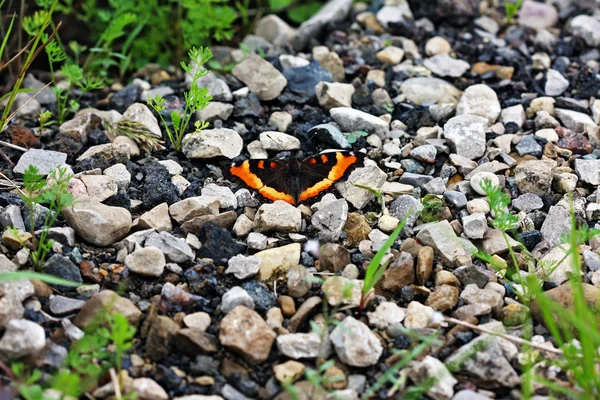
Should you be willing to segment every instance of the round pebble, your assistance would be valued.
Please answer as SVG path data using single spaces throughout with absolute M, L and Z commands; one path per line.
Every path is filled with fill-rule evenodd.
M 494 174 L 490 172 L 478 172 L 472 176 L 470 180 L 470 184 L 474 191 L 481 195 L 485 195 L 486 194 L 481 185 L 482 185 L 485 180 L 489 180 L 493 186 L 499 186 L 500 182 L 498 177 Z

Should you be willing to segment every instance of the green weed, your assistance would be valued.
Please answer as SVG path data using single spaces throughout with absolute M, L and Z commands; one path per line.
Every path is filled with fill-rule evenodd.
M 505 8 L 506 21 L 510 24 L 514 18 L 518 13 L 523 4 L 523 0 L 514 0 L 516 1 L 509 0 L 505 0 L 504 4 Z
M 173 125 L 172 131 L 161 113 L 166 109 L 165 100 L 162 96 L 158 95 L 151 99 L 147 99 L 147 104 L 155 110 L 163 124 L 170 142 L 176 151 L 181 151 L 184 144 L 184 137 L 187 133 L 190 120 L 195 115 L 196 111 L 203 109 L 209 104 L 212 98 L 209 94 L 208 88 L 200 88 L 197 82 L 197 80 L 207 75 L 208 71 L 202 66 L 212 58 L 212 54 L 210 49 L 201 47 L 199 50 L 194 47 L 189 52 L 190 63 L 181 62 L 182 69 L 192 77 L 192 81 L 190 90 L 184 93 L 185 105 L 184 111 L 181 115 L 176 111 L 172 111 L 170 115 Z M 195 125 L 195 131 L 199 132 L 207 127 L 209 123 L 197 121 Z

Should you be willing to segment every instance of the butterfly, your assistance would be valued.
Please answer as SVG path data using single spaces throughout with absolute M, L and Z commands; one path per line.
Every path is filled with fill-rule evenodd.
M 322 153 L 322 154 L 302 160 L 297 159 L 295 152 L 286 160 L 255 159 L 234 163 L 229 170 L 231 174 L 241 179 L 249 187 L 257 190 L 264 197 L 271 200 L 281 200 L 294 205 L 320 194 L 331 187 L 335 182 L 343 178 L 359 160 L 360 156 L 352 152 L 344 151 Z

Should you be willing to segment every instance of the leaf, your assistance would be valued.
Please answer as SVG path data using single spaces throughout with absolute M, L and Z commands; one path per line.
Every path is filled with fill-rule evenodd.
M 75 282 L 56 277 L 52 275 L 30 271 L 15 271 L 13 272 L 4 272 L 0 273 L 0 282 L 4 282 L 17 281 L 26 279 L 30 280 L 32 279 L 39 280 L 48 284 L 61 285 L 63 286 L 76 287 L 80 286 L 82 284 Z
M 269 7 L 272 12 L 276 12 L 288 7 L 288 6 L 292 4 L 292 0 L 269 0 Z
M 289 10 L 287 14 L 290 20 L 299 24 L 303 23 L 319 11 L 323 4 L 319 2 L 308 2 L 310 3 L 300 5 Z

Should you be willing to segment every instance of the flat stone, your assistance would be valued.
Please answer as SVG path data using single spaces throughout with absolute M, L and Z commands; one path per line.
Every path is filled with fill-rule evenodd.
M 172 204 L 169 208 L 169 212 L 171 216 L 177 223 L 182 224 L 196 217 L 210 215 L 215 215 L 219 213 L 220 202 L 218 198 L 207 196 L 197 196 L 188 198 Z
M 440 78 L 428 77 L 417 77 L 410 78 L 402 82 L 400 89 L 407 100 L 419 105 L 429 103 L 436 103 L 441 104 L 446 103 L 457 104 L 462 92 L 450 83 Z
M 569 232 L 571 228 L 570 214 L 568 209 L 558 205 L 556 206 L 551 206 L 540 230 L 543 240 L 547 242 L 551 246 L 558 244 L 561 240 L 561 236 Z
M 521 193 L 531 193 L 542 196 L 550 193 L 553 176 L 552 173 L 553 168 L 556 166 L 556 162 L 552 160 L 531 160 L 520 163 L 515 170 L 515 177 L 516 183 Z
M 52 314 L 60 316 L 72 313 L 78 311 L 82 308 L 85 303 L 85 300 L 74 299 L 62 296 L 51 296 L 49 300 L 49 307 Z
M 225 293 L 223 295 L 221 301 L 221 309 L 223 313 L 227 313 L 232 310 L 236 307 L 241 305 L 253 310 L 255 306 L 254 301 L 250 295 L 242 288 L 238 286 L 234 286 Z
M 301 245 L 298 243 L 294 243 L 285 246 L 264 250 L 257 253 L 254 256 L 260 259 L 261 263 L 258 275 L 259 280 L 264 281 L 270 280 L 286 274 L 289 269 L 298 265 L 300 261 Z
M 257 211 L 255 219 L 255 230 L 260 233 L 271 232 L 280 232 L 284 233 L 295 232 L 299 232 L 301 227 L 301 212 L 293 206 L 281 200 L 278 200 L 271 204 L 263 204 Z
M 450 77 L 457 78 L 461 76 L 470 69 L 470 65 L 468 62 L 451 57 L 446 53 L 441 53 L 429 58 L 425 59 L 423 65 L 432 71 L 436 75 L 443 77 Z
M 204 159 L 222 156 L 232 159 L 240 155 L 243 148 L 243 141 L 240 135 L 235 130 L 224 128 L 218 129 L 208 129 L 201 132 L 196 132 L 186 135 L 183 140 L 184 144 L 182 150 L 185 156 L 190 159 Z
M 600 185 L 600 160 L 590 160 L 576 159 L 574 162 L 575 171 L 579 178 L 581 182 L 595 186 Z
M 518 210 L 522 211 L 526 213 L 543 208 L 544 205 L 541 197 L 532 193 L 525 193 L 520 196 L 512 201 L 512 206 Z
M 383 351 L 383 348 L 380 341 L 366 325 L 350 316 L 347 316 L 333 331 L 330 336 L 331 341 L 340 360 L 347 365 L 355 367 L 366 367 L 374 365 L 377 363 Z
M 95 246 L 104 247 L 108 246 L 123 238 L 129 232 L 132 222 L 130 212 L 124 208 L 107 206 L 92 198 L 85 196 L 79 196 L 75 204 L 63 211 L 66 222 L 87 242 Z
M 162 251 L 155 247 L 146 247 L 136 251 L 125 258 L 125 264 L 132 272 L 146 276 L 159 277 L 163 273 L 166 262 Z
M 145 245 L 147 247 L 154 247 L 160 250 L 164 254 L 165 258 L 168 262 L 179 263 L 184 263 L 193 261 L 195 257 L 195 253 L 190 246 L 186 243 L 185 239 L 178 238 L 167 232 L 151 233 L 146 240 Z
M 408 374 L 413 382 L 417 384 L 421 384 L 429 380 L 433 380 L 433 384 L 429 386 L 426 392 L 428 396 L 433 399 L 450 399 L 454 394 L 454 385 L 459 382 L 456 380 L 443 362 L 429 355 L 427 355 L 420 361 L 413 365 Z
M 488 228 L 487 221 L 485 214 L 481 213 L 475 213 L 462 218 L 462 224 L 464 233 L 468 238 L 473 239 L 483 239 L 484 236 Z
M 55 151 L 35 149 L 29 149 L 28 151 L 22 154 L 13 170 L 15 174 L 23 175 L 26 169 L 31 165 L 37 167 L 38 173 L 42 175 L 48 175 L 53 170 L 60 166 L 65 165 L 67 158 L 67 154 Z
M 118 313 L 126 317 L 133 326 L 137 326 L 140 320 L 142 314 L 140 310 L 128 299 L 121 297 L 113 291 L 108 290 L 104 290 L 90 297 L 73 321 L 76 326 L 84 330 L 89 326 L 97 321 L 100 313 L 112 315 Z
M 456 115 L 458 116 L 466 114 L 469 114 L 482 117 L 487 119 L 489 124 L 490 125 L 496 122 L 501 112 L 501 107 L 497 96 L 493 89 L 483 84 L 478 84 L 471 86 L 464 91 L 457 106 Z
M 237 255 L 229 259 L 228 263 L 228 267 L 225 272 L 227 274 L 232 274 L 238 279 L 243 280 L 253 276 L 257 274 L 260 268 L 261 263 L 261 259 L 255 256 Z
M 300 141 L 295 137 L 282 132 L 266 131 L 268 132 L 263 132 L 259 135 L 260 141 L 262 145 L 265 150 L 275 150 L 279 151 L 290 150 L 296 150 L 300 149 Z
M 387 181 L 387 175 L 378 167 L 376 163 L 371 160 L 365 159 L 363 167 L 354 169 L 346 180 L 336 184 L 335 187 L 344 198 L 357 209 L 361 209 L 371 201 L 375 199 L 375 195 L 371 191 L 354 186 L 354 184 L 360 184 L 375 188 L 381 187 Z
M 314 214 L 311 219 L 312 224 L 319 230 L 319 237 L 322 242 L 334 242 L 338 240 L 346 223 L 348 214 L 348 204 L 344 198 L 333 202 L 323 207 Z
M 549 69 L 546 77 L 545 92 L 547 96 L 560 96 L 569 86 L 569 82 L 560 72 L 553 69 Z
M 147 105 L 140 103 L 131 104 L 123 114 L 123 119 L 127 120 L 131 120 L 139 123 L 145 126 L 151 132 L 154 137 L 162 138 L 162 132 L 158 123 L 157 119 Z
M 196 118 L 201 121 L 213 122 L 217 120 L 221 120 L 225 121 L 231 116 L 234 110 L 234 106 L 227 103 L 223 103 L 215 101 L 211 101 L 205 108 L 196 112 Z
M 248 361 L 258 363 L 264 362 L 268 357 L 273 343 L 277 335 L 273 331 L 265 322 L 258 313 L 243 306 L 237 306 L 224 317 L 220 324 L 219 339 L 222 345 L 228 347 L 244 356 Z
M 596 47 L 600 46 L 600 20 L 596 17 L 585 15 L 577 15 L 571 20 L 570 25 L 571 30 L 574 35 L 583 38 L 587 45 L 591 47 Z
M 343 131 L 349 132 L 364 131 L 378 135 L 380 138 L 385 139 L 389 133 L 389 124 L 380 118 L 362 111 L 346 107 L 337 107 L 330 110 L 330 115 Z
M 444 136 L 447 140 L 453 152 L 470 159 L 474 159 L 482 156 L 485 151 L 485 136 L 488 126 L 488 119 L 475 115 L 460 115 L 450 119 L 444 126 Z
M 389 326 L 398 325 L 405 319 L 405 313 L 399 306 L 392 302 L 381 302 L 373 312 L 368 312 L 367 315 L 370 325 L 375 327 L 381 331 L 385 330 Z
M 416 237 L 421 244 L 431 246 L 435 251 L 436 255 L 440 256 L 446 265 L 451 266 L 461 266 L 471 261 L 471 255 L 466 252 L 448 221 L 445 220 L 440 222 L 430 224 L 420 230 Z
M 344 107 L 348 108 L 352 106 L 352 96 L 356 90 L 352 84 L 339 83 L 319 82 L 315 88 L 317 98 L 320 105 L 327 110 L 338 107 Z
M 581 112 L 565 109 L 560 108 L 556 108 L 555 111 L 556 117 L 569 129 L 576 131 L 580 131 L 585 130 L 586 126 L 598 127 L 589 115 Z
M 322 343 L 321 336 L 315 333 L 291 333 L 278 336 L 277 339 L 277 346 L 279 351 L 284 355 L 295 360 L 302 359 L 313 359 L 322 355 L 328 354 L 331 350 L 324 347 L 322 352 Z M 331 345 L 328 342 L 329 349 Z
M 250 91 L 256 94 L 260 100 L 267 101 L 277 98 L 281 93 L 287 84 L 287 80 L 275 67 L 255 53 L 251 53 L 231 71 L 233 75 L 249 87 Z
M 349 12 L 352 5 L 352 0 L 330 0 L 314 15 L 309 19 L 301 24 L 295 33 L 291 40 L 291 42 L 295 50 L 300 51 L 305 49 L 311 38 L 318 37 L 326 25 L 327 24 L 345 20 Z

